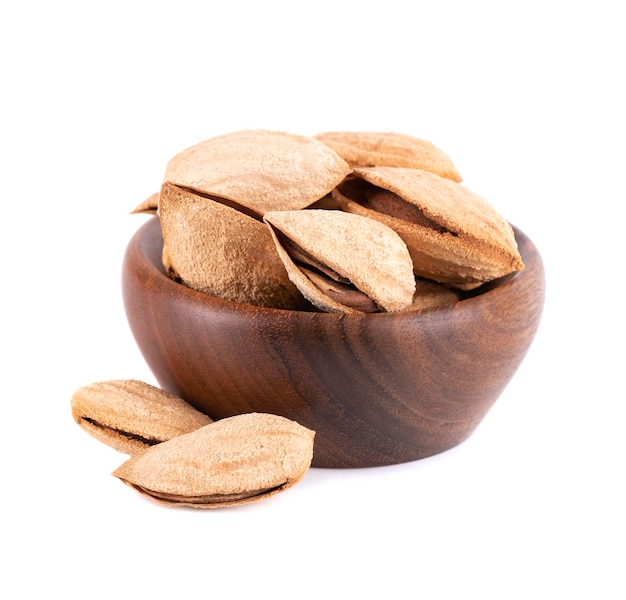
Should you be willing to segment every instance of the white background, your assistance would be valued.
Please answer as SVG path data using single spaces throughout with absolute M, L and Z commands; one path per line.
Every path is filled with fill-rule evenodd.
M 396 2 L 118 2 L 57 2 L 4 2 L 0 9 L 1 329 L 2 407 L 1 534 L 3 554 L 0 594 L 3 598 L 81 597 L 90 598 L 242 597 L 310 598 L 626 598 L 625 499 L 623 241 L 626 155 L 624 22 L 618 2 Z M 132 378 L 154 382 L 128 330 L 121 299 L 120 270 L 126 243 L 147 217 L 128 212 L 159 187 L 166 161 L 186 147 L 210 136 L 246 128 L 263 128 L 310 134 L 331 130 L 399 131 L 432 141 L 451 156 L 469 188 L 483 196 L 536 243 L 546 266 L 547 298 L 541 327 L 520 370 L 469 441 L 437 457 L 394 467 L 346 471 L 312 469 L 301 484 L 266 502 L 225 510 L 167 509 L 144 499 L 109 474 L 126 458 L 89 437 L 71 420 L 69 399 L 76 388 L 98 380 Z

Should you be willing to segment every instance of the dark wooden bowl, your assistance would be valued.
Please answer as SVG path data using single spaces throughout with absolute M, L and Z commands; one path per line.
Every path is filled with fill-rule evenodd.
M 316 431 L 313 465 L 319 467 L 367 467 L 401 463 L 427 457 L 456 446 L 472 433 L 510 380 L 525 355 L 539 323 L 544 297 L 544 273 L 540 255 L 528 237 L 515 230 L 525 269 L 488 285 L 478 294 L 448 307 L 392 314 L 345 315 L 260 308 L 215 298 L 188 288 L 167 277 L 161 264 L 162 238 L 158 218 L 153 218 L 142 226 L 129 243 L 123 263 L 123 296 L 129 324 L 139 347 L 160 385 L 216 419 L 249 412 L 267 412 L 283 415 Z

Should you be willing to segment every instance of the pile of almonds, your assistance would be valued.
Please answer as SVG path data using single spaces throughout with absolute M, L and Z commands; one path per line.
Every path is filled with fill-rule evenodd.
M 232 301 L 273 308 L 344 313 L 398 312 L 446 305 L 458 301 L 466 291 L 523 268 L 511 226 L 483 199 L 462 186 L 459 174 L 448 156 L 429 142 L 397 133 L 337 132 L 310 137 L 274 131 L 240 131 L 208 139 L 180 153 L 168 163 L 162 187 L 132 212 L 158 215 L 163 235 L 163 264 L 170 276 L 190 288 Z M 71 399 L 73 417 L 82 430 L 131 457 L 112 474 L 158 503 L 208 508 L 237 505 L 273 496 L 301 481 L 312 462 L 314 432 L 281 416 L 257 413 L 243 414 L 214 422 L 176 396 L 137 380 L 100 382 L 78 389 Z
M 523 268 L 512 228 L 489 203 L 460 184 L 461 178 L 449 157 L 429 142 L 403 134 L 362 132 L 330 132 L 311 137 L 275 131 L 241 131 L 210 138 L 176 155 L 167 165 L 161 189 L 132 212 L 158 214 L 164 238 L 163 263 L 171 277 L 194 289 L 229 300 L 273 308 L 351 313 L 396 312 L 449 304 L 458 300 L 461 293 Z
M 95 383 L 78 389 L 71 398 L 72 417 L 84 431 L 113 448 L 131 456 L 112 474 L 140 493 L 162 504 L 203 508 L 213 508 L 238 505 L 265 499 L 285 490 L 302 480 L 312 461 L 314 432 L 284 417 L 261 413 L 242 414 L 215 422 L 176 396 L 143 382 L 134 380 L 115 380 Z

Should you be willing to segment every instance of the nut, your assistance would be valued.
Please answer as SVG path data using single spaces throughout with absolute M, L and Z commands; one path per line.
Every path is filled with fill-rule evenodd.
M 284 263 L 289 276 L 307 299 L 320 309 L 330 312 L 391 312 L 403 310 L 410 307 L 415 289 L 415 282 L 411 260 L 406 245 L 392 229 L 372 219 L 336 210 L 314 210 L 268 212 L 264 219 L 270 227 L 278 252 Z
M 449 157 L 432 143 L 409 135 L 390 132 L 386 133 L 378 132 L 327 132 L 314 136 L 335 150 L 352 167 L 369 167 L 382 166 L 401 167 L 422 169 L 459 182 L 461 178 L 456 168 Z
M 487 201 L 458 183 L 423 170 L 391 167 L 354 168 L 354 176 L 343 182 L 333 193 L 342 210 L 376 219 L 394 229 L 406 243 L 412 258 L 416 275 L 464 289 L 468 289 L 523 268 L 512 228 Z
M 412 311 L 451 305 L 460 300 L 461 296 L 458 290 L 448 288 L 442 284 L 433 281 L 417 278 L 416 283 L 416 289 L 411 306 L 408 310 Z
M 182 152 L 170 160 L 167 166 L 164 181 L 202 193 L 227 199 L 260 216 L 271 210 L 295 210 L 304 208 L 324 197 L 350 173 L 350 167 L 333 149 L 314 138 L 282 132 L 261 130 L 246 130 L 210 138 Z
M 156 215 L 158 212 L 158 203 L 159 195 L 158 193 L 154 193 L 147 198 L 134 209 L 131 212 L 131 214 L 147 214 Z
M 304 304 L 303 297 L 290 280 L 283 264 L 277 253 L 270 233 L 263 223 L 214 198 L 206 197 L 167 183 L 162 186 L 159 204 L 159 214 L 164 241 L 163 264 L 172 278 L 179 280 L 189 287 L 202 292 L 225 299 L 259 306 L 296 309 Z
M 195 430 L 212 422 L 209 417 L 198 411 L 181 399 L 158 388 L 137 380 L 113 380 L 95 383 L 82 387 L 75 392 L 71 400 L 72 417 L 82 429 L 100 441 L 121 452 L 132 455 L 149 447 L 163 442 L 175 437 Z
M 112 474 L 143 494 L 162 504 L 210 508 L 238 505 L 268 498 L 291 487 L 303 479 L 310 466 L 313 453 L 314 432 L 281 416 L 259 413 L 248 413 L 224 419 L 190 433 L 160 444 L 132 457 Z

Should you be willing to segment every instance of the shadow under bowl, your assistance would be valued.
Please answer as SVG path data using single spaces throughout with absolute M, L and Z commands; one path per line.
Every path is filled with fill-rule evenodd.
M 402 463 L 434 455 L 458 445 L 474 431 L 514 374 L 530 346 L 540 320 L 544 298 L 544 273 L 541 257 L 532 242 L 519 230 L 514 230 L 525 269 L 482 287 L 478 294 L 445 307 L 412 312 L 349 315 L 264 308 L 223 300 L 191 289 L 167 277 L 161 262 L 163 242 L 158 217 L 151 218 L 135 233 L 126 250 L 122 272 L 123 297 L 129 325 L 144 358 L 162 388 L 181 397 L 216 420 L 250 411 L 280 414 L 316 431 L 313 467 L 370 467 Z

